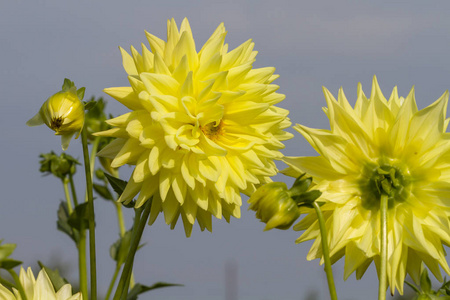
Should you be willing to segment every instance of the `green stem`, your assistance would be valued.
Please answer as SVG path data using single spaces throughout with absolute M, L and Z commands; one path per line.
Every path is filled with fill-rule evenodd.
M 70 197 L 68 185 L 69 184 L 69 180 L 67 178 L 63 178 L 65 179 L 62 179 L 64 190 L 66 201 L 68 208 L 69 216 L 73 211 L 72 202 Z
M 79 205 L 78 204 L 77 196 L 74 183 L 73 178 L 73 176 L 70 172 L 69 174 L 69 181 L 71 189 L 72 195 L 72 196 L 74 203 L 75 207 Z
M 82 141 L 84 162 L 85 168 L 86 186 L 88 203 L 89 217 L 89 240 L 90 262 L 90 271 L 91 289 L 91 293 L 90 300 L 97 300 L 97 286 L 96 263 L 95 236 L 95 218 L 93 196 L 92 171 L 91 173 L 88 148 L 87 137 L 87 130 L 85 126 L 82 131 Z
M 388 195 L 382 193 L 380 201 L 380 227 L 381 233 L 380 242 L 381 246 L 380 253 L 381 258 L 380 259 L 380 264 L 379 285 L 379 291 L 378 300 L 386 300 L 387 280 L 387 221 L 388 199 Z
M 83 222 L 81 222 L 81 227 L 79 233 L 79 240 L 77 245 L 78 249 L 79 261 L 78 260 L 79 266 L 79 279 L 80 289 L 83 296 L 83 299 L 88 299 L 88 287 L 87 274 L 86 251 L 86 230 L 84 226 L 85 226 Z
M 116 206 L 117 216 L 119 228 L 120 233 L 120 237 L 122 237 L 124 236 L 126 231 L 125 226 L 123 214 L 122 208 L 122 204 L 120 203 L 114 202 L 115 206 Z
M 137 250 L 150 213 L 152 199 L 150 199 L 145 203 L 144 210 L 141 217 L 142 207 L 138 209 L 137 208 L 135 220 L 133 227 L 132 239 L 129 253 L 126 260 L 116 292 L 113 300 L 126 299 L 128 292 L 128 288 L 135 256 Z
M 112 290 L 117 279 L 121 266 L 122 265 L 116 264 L 116 267 L 112 278 L 106 295 L 105 300 L 109 300 L 109 298 L 112 292 Z
M 322 241 L 322 249 L 324 260 L 324 269 L 326 274 L 328 285 L 331 300 L 338 300 L 337 295 L 335 287 L 334 279 L 332 271 L 329 251 L 329 247 L 327 239 L 327 234 L 326 230 L 325 221 L 321 210 L 319 205 L 314 201 L 313 203 L 318 219 L 320 230 L 321 237 Z
M 18 276 L 14 270 L 13 269 L 9 269 L 8 271 L 11 276 L 12 276 L 14 280 L 17 285 L 16 286 L 19 291 L 19 292 L 21 296 L 22 300 L 27 300 L 27 298 L 23 287 Z

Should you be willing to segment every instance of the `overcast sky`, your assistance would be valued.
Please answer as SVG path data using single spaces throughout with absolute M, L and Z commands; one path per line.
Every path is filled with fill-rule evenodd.
M 400 95 L 406 96 L 414 84 L 419 108 L 430 104 L 450 87 L 450 1 L 422 1 L 182 1 L 41 1 L 1 0 L 0 5 L 0 175 L 0 239 L 19 244 L 13 258 L 24 260 L 25 265 L 34 265 L 37 259 L 48 262 L 56 257 L 76 271 L 76 251 L 71 240 L 56 230 L 56 209 L 64 193 L 58 181 L 50 177 L 42 177 L 38 171 L 38 154 L 54 150 L 60 154 L 60 140 L 45 127 L 27 128 L 25 123 L 48 97 L 59 90 L 65 77 L 86 88 L 86 95 L 104 96 L 108 101 L 108 112 L 117 115 L 125 113 L 127 109 L 102 93 L 103 88 L 128 85 L 118 46 L 128 49 L 131 44 L 139 49 L 142 42 L 147 43 L 144 30 L 166 39 L 166 19 L 174 17 L 178 24 L 188 16 L 198 49 L 220 23 L 224 22 L 228 31 L 227 40 L 232 49 L 252 37 L 258 54 L 254 67 L 275 66 L 281 77 L 275 81 L 287 98 L 277 106 L 290 109 L 292 122 L 319 128 L 329 127 L 321 108 L 325 103 L 321 86 L 327 87 L 334 95 L 342 85 L 350 102 L 355 103 L 357 82 L 362 82 L 365 93 L 370 94 L 372 78 L 375 74 L 386 97 L 397 84 Z M 248 205 L 244 202 L 241 219 L 232 219 L 231 225 L 220 219 L 213 222 L 213 233 L 203 232 L 195 228 L 190 238 L 185 238 L 181 224 L 171 231 L 161 218 L 144 232 L 143 241 L 148 243 L 137 255 L 136 279 L 145 285 L 158 281 L 184 283 L 185 287 L 167 288 L 145 295 L 140 299 L 169 300 L 224 300 L 225 291 L 224 271 L 226 262 L 237 264 L 239 300 L 304 299 L 306 294 L 316 292 L 320 300 L 327 297 L 325 274 L 317 261 L 308 262 L 305 258 L 311 244 L 296 245 L 294 241 L 301 234 L 292 230 L 263 232 L 264 225 L 254 218 L 254 212 L 247 212 Z M 114 210 L 111 204 L 99 201 L 96 205 L 100 291 L 106 291 L 113 269 L 113 263 L 109 256 L 109 246 L 118 236 Z M 343 282 L 343 260 L 333 266 L 340 299 L 361 299 L 361 292 L 369 293 L 368 299 L 376 299 L 377 279 L 373 266 L 360 282 L 353 277 Z M 297 134 L 294 139 L 286 143 L 285 155 L 315 155 L 311 147 Z M 68 153 L 81 159 L 80 142 L 71 143 Z M 78 280 L 75 271 L 66 275 L 72 280 Z M 131 215 L 127 213 L 127 222 L 131 225 Z M 276 180 L 287 180 L 280 175 Z

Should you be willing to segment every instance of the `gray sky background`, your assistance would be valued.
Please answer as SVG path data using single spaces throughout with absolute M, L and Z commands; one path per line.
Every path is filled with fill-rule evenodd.
M 335 96 L 341 85 L 352 104 L 355 100 L 357 83 L 362 82 L 365 93 L 370 94 L 372 75 L 377 76 L 385 96 L 389 96 L 394 86 L 398 85 L 400 95 L 406 96 L 412 86 L 416 86 L 416 98 L 420 108 L 430 104 L 450 87 L 450 1 L 443 1 L 186 1 L 41 1 L 1 0 L 0 5 L 0 167 L 0 239 L 18 244 L 14 257 L 24 260 L 25 265 L 34 265 L 37 259 L 48 262 L 56 257 L 76 270 L 76 252 L 70 239 L 56 230 L 56 209 L 64 193 L 58 181 L 50 177 L 42 177 L 38 171 L 38 154 L 52 150 L 61 153 L 59 137 L 54 137 L 46 127 L 28 128 L 24 123 L 37 112 L 43 101 L 59 90 L 65 77 L 86 88 L 86 96 L 104 96 L 102 88 L 128 85 L 118 46 L 128 49 L 131 44 L 139 49 L 142 42 L 147 43 L 144 30 L 166 39 L 166 19 L 174 17 L 178 24 L 188 16 L 198 50 L 221 21 L 228 30 L 227 41 L 232 49 L 252 37 L 258 54 L 254 67 L 275 66 L 280 77 L 276 82 L 287 97 L 279 106 L 289 109 L 292 122 L 319 128 L 328 128 L 327 119 L 320 108 L 325 105 L 321 86 L 326 86 Z M 242 208 L 242 218 L 229 224 L 222 220 L 213 221 L 213 233 L 201 232 L 195 227 L 191 238 L 185 238 L 181 223 L 171 231 L 161 216 L 152 227 L 147 227 L 142 239 L 148 244 L 138 252 L 135 270 L 137 280 L 145 284 L 161 281 L 182 283 L 186 286 L 164 289 L 144 295 L 141 299 L 168 300 L 224 300 L 224 268 L 228 261 L 238 265 L 239 300 L 304 299 L 306 294 L 317 291 L 319 299 L 327 299 L 325 274 L 317 261 L 308 262 L 305 258 L 311 244 L 294 244 L 299 234 L 291 230 L 263 232 L 264 225 L 255 219 L 246 202 Z M 100 291 L 106 291 L 113 269 L 113 263 L 109 256 L 109 247 L 118 237 L 115 213 L 112 204 L 98 201 L 96 205 Z M 340 299 L 361 299 L 362 293 L 367 293 L 367 299 L 376 299 L 377 277 L 372 266 L 360 282 L 353 277 L 343 282 L 343 259 L 333 267 Z M 315 155 L 311 147 L 297 134 L 294 139 L 286 143 L 285 155 Z M 107 110 L 115 115 L 125 113 L 127 109 L 106 96 L 109 101 Z M 68 153 L 81 159 L 80 141 L 72 141 Z M 76 271 L 67 275 L 72 280 L 77 280 Z M 131 225 L 131 215 L 127 213 L 127 222 Z

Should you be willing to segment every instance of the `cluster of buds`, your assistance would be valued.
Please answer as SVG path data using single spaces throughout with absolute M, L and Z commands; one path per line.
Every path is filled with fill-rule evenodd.
M 256 217 L 266 224 L 265 231 L 275 228 L 284 230 L 289 228 L 300 216 L 299 206 L 306 206 L 311 207 L 313 202 L 322 194 L 317 190 L 309 190 L 312 182 L 311 178 L 302 179 L 304 174 L 296 179 L 291 189 L 288 189 L 286 184 L 282 182 L 272 182 L 259 187 L 252 195 L 249 200 L 249 209 L 256 211 Z
M 63 153 L 59 156 L 52 151 L 49 153 L 40 155 L 41 160 L 40 161 L 40 172 L 47 174 L 53 174 L 54 176 L 64 180 L 67 176 L 74 175 L 76 171 L 76 165 L 80 163 L 76 159 L 69 155 L 65 153 Z
M 37 114 L 27 122 L 27 126 L 36 126 L 45 124 L 55 132 L 55 135 L 60 135 L 62 148 L 65 151 L 68 147 L 72 136 L 76 134 L 76 139 L 79 136 L 83 127 L 85 118 L 84 113 L 84 103 L 81 101 L 84 95 L 84 88 L 77 89 L 72 81 L 65 79 L 61 91 L 48 98 L 41 107 Z

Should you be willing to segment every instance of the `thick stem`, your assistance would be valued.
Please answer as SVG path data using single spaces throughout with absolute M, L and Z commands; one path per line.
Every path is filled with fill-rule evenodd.
M 20 295 L 22 298 L 22 300 L 27 300 L 27 298 L 23 287 L 18 276 L 14 270 L 10 269 L 8 271 L 9 273 L 13 278 L 16 284 L 16 286 L 19 291 Z
M 141 209 L 137 209 L 135 220 L 133 227 L 132 239 L 129 253 L 127 257 L 115 295 L 113 300 L 126 299 L 128 292 L 128 288 L 135 256 L 137 250 L 144 230 L 150 213 L 151 207 L 152 199 L 149 199 L 145 204 L 144 211 L 141 216 Z
M 387 221 L 388 199 L 388 195 L 382 193 L 380 201 L 380 227 L 381 232 L 380 241 L 381 246 L 380 253 L 381 258 L 380 259 L 380 264 L 379 285 L 379 291 L 378 300 L 386 300 L 387 280 Z
M 316 211 L 318 219 L 319 224 L 322 243 L 322 249 L 324 260 L 324 269 L 326 274 L 328 285 L 331 300 L 338 300 L 337 296 L 331 265 L 327 235 L 326 229 L 325 222 L 322 212 L 317 202 L 313 202 L 313 205 Z
M 88 299 L 88 286 L 87 275 L 86 252 L 86 229 L 84 228 L 84 224 L 85 223 L 81 222 L 81 227 L 79 233 L 79 240 L 77 245 L 78 249 L 79 261 L 78 259 L 79 269 L 79 278 L 80 290 L 83 296 L 83 299 Z
M 69 180 L 67 178 L 63 178 L 65 179 L 62 179 L 64 190 L 69 215 L 73 212 L 73 208 L 71 198 L 69 192 L 68 183 L 69 185 Z
M 90 300 L 97 300 L 97 287 L 96 264 L 95 235 L 95 218 L 93 196 L 93 191 L 92 176 L 89 157 L 87 138 L 87 130 L 85 126 L 82 131 L 82 141 L 84 162 L 85 168 L 86 186 L 88 203 L 89 217 L 89 239 L 90 261 L 90 271 L 91 289 L 91 293 Z

